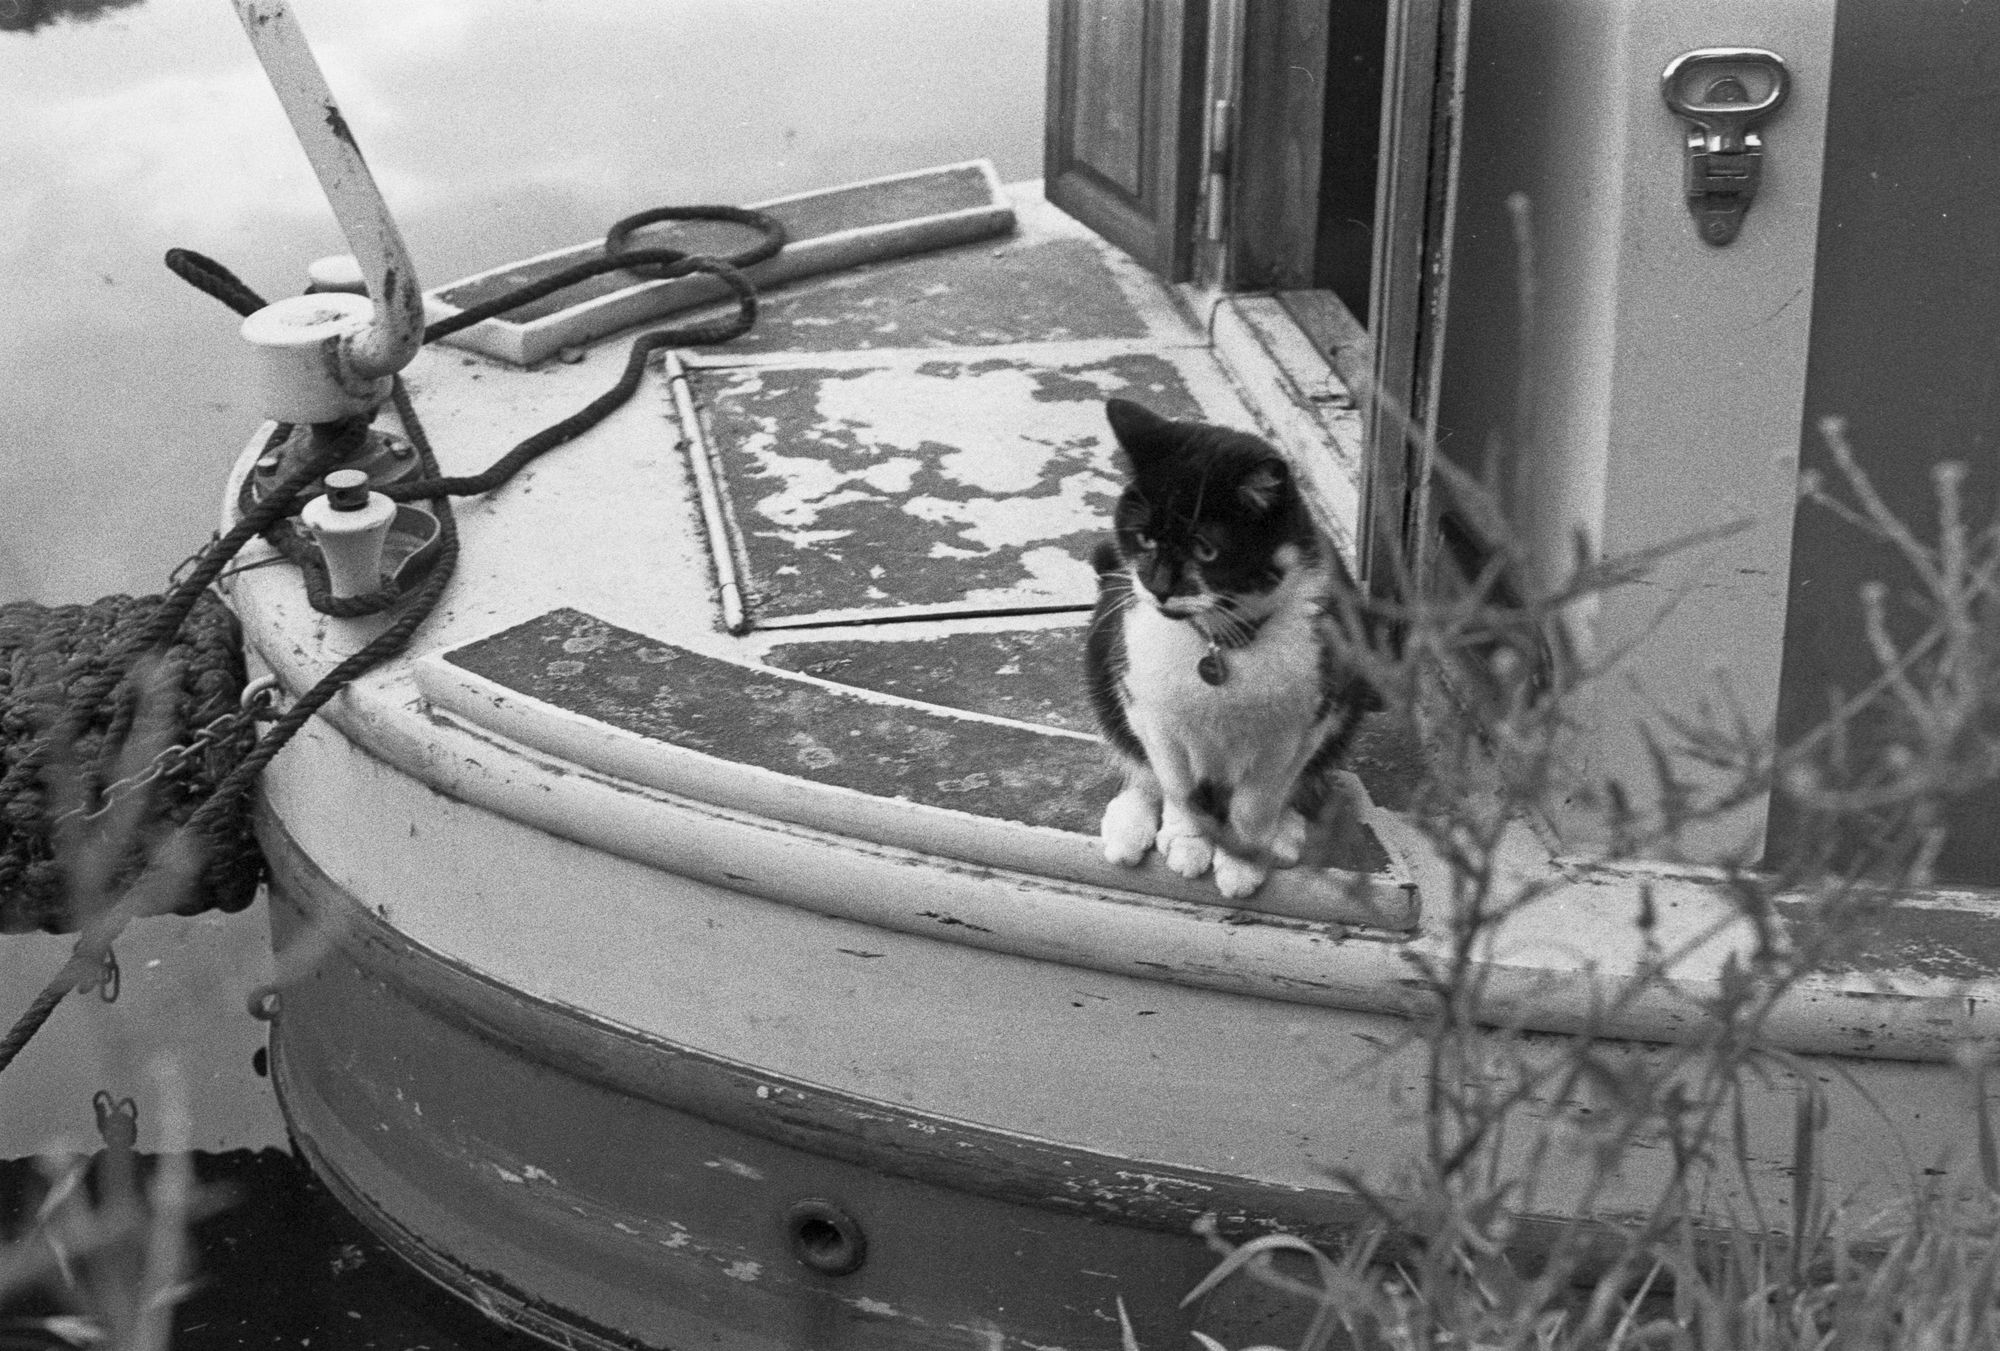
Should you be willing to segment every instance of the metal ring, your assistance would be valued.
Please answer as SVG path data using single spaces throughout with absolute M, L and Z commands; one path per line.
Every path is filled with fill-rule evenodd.
M 867 1239 L 859 1223 L 844 1210 L 828 1201 L 816 1198 L 803 1200 L 792 1206 L 786 1216 L 785 1227 L 792 1254 L 802 1264 L 829 1277 L 847 1275 L 860 1268 L 866 1258 Z
M 249 681 L 244 687 L 240 697 L 240 707 L 245 710 L 266 710 L 274 703 L 279 687 L 278 678 L 271 673 Z
M 246 1007 L 250 1016 L 261 1021 L 272 1021 L 277 1017 L 280 1007 L 280 995 L 278 989 L 271 985 L 261 985 L 251 990 L 246 999 Z

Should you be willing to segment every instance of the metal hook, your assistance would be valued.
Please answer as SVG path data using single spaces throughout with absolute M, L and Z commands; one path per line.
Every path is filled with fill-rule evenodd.
M 121 971 L 113 949 L 107 946 L 92 972 L 78 979 L 75 989 L 80 993 L 87 990 L 95 990 L 105 1003 L 116 1002 L 122 986 Z
M 136 1102 L 131 1098 L 114 1099 L 108 1091 L 99 1089 L 93 1096 L 92 1104 L 98 1132 L 108 1148 L 130 1150 L 136 1146 L 138 1131 Z

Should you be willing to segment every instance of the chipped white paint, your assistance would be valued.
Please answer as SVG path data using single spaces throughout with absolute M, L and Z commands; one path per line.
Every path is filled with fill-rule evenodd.
M 760 1182 L 764 1180 L 764 1175 L 753 1166 L 732 1158 L 722 1156 L 705 1162 L 704 1167 L 722 1170 L 746 1180 Z
M 491 1165 L 503 1181 L 515 1185 L 523 1184 L 525 1180 L 520 1174 L 512 1172 L 496 1163 Z
M 757 473 L 779 486 L 755 501 L 751 510 L 781 538 L 798 547 L 839 538 L 848 532 L 820 525 L 827 511 L 908 491 L 919 471 L 930 466 L 949 481 L 984 495 L 964 501 L 923 496 L 903 503 L 904 510 L 924 521 L 960 524 L 971 555 L 1100 529 L 1119 486 L 1107 435 L 1079 419 L 1077 401 L 1035 397 L 1043 388 L 1034 371 L 1016 364 L 954 363 L 942 392 L 912 378 L 906 369 L 886 368 L 819 383 L 809 424 L 849 435 L 877 458 L 858 468 L 838 468 L 819 455 L 785 453 L 800 448 L 796 431 L 786 436 L 776 417 L 757 418 L 757 429 L 739 445 Z M 1058 457 L 1081 453 L 1093 467 L 1063 477 L 1055 495 L 1020 496 L 1039 489 Z M 1125 387 L 1113 371 L 1085 369 L 1064 374 L 1110 393 Z M 762 377 L 745 370 L 734 393 L 749 403 L 766 388 Z M 932 456 L 947 428 L 957 448 Z M 947 416 L 940 417 L 939 398 L 948 401 Z
M 965 1329 L 973 1334 L 975 1345 L 986 1351 L 1005 1351 L 1006 1339 L 1002 1330 L 989 1320 L 982 1320 L 981 1324 Z
M 867 1315 L 881 1317 L 900 1317 L 898 1310 L 891 1304 L 871 1297 L 862 1296 L 845 1301 L 858 1312 Z
M 1119 1170 L 1114 1174 L 1121 1182 L 1138 1184 L 1142 1192 L 1149 1195 L 1157 1194 L 1163 1187 L 1173 1190 L 1187 1190 L 1212 1191 L 1212 1186 L 1192 1179 L 1157 1175 L 1139 1171 Z M 1116 1195 L 1114 1191 L 1106 1195 Z
M 531 1164 L 522 1166 L 522 1175 L 527 1180 L 547 1183 L 552 1185 L 556 1183 L 555 1177 L 545 1170 Z
M 997 605 L 1026 600 L 1064 601 L 1081 597 L 1087 601 L 1095 593 L 1096 578 L 1089 564 L 1057 546 L 1047 545 L 1023 552 L 1017 560 L 1028 575 L 1007 588 L 970 588 L 965 593 L 965 603 L 972 606 Z
M 960 525 L 960 537 L 988 553 L 1004 547 L 1019 547 L 1040 541 L 1104 529 L 1108 499 L 1116 497 L 1119 485 L 1102 474 L 1088 471 L 1067 475 L 1058 481 L 1054 495 L 976 498 L 961 501 L 930 496 L 911 497 L 902 508 L 915 518 L 935 523 Z
M 762 1272 L 761 1263 L 746 1259 L 738 1259 L 733 1261 L 725 1268 L 724 1275 L 730 1278 L 748 1283 L 759 1279 Z

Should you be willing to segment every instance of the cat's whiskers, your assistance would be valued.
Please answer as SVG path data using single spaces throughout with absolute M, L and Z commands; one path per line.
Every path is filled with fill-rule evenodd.
M 1218 604 L 1206 612 L 1203 633 L 1212 645 L 1230 649 L 1246 648 L 1254 641 L 1262 626 L 1263 618 L 1248 618 L 1237 611 L 1235 607 L 1218 598 Z
M 1119 622 L 1134 602 L 1135 583 L 1113 594 L 1108 603 L 1100 606 L 1094 611 L 1086 632 L 1086 638 L 1106 624 Z

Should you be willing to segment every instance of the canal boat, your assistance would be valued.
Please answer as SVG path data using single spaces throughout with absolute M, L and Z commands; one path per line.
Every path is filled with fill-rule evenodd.
M 1240 901 L 1163 868 L 1106 863 L 1094 835 L 1114 783 L 1079 689 L 1097 543 L 1122 480 L 1102 407 L 1109 396 L 1262 433 L 1296 465 L 1321 524 L 1376 592 L 1436 574 L 1450 509 L 1425 445 L 1462 457 L 1518 413 L 1508 353 L 1535 373 L 1534 434 L 1511 438 L 1530 567 L 1557 568 L 1579 529 L 1608 556 L 1715 523 L 1722 505 L 1783 505 L 1663 568 L 1701 582 L 1637 656 L 1651 697 L 1689 691 L 1721 652 L 1750 721 L 1785 728 L 1829 669 L 1815 630 L 1837 603 L 1786 569 L 1818 548 L 1792 514 L 1802 435 L 1842 380 L 1881 392 L 1833 324 L 1880 289 L 1824 214 L 1856 198 L 1878 150 L 1911 170 L 1916 142 L 1853 125 L 1873 86 L 1858 0 L 1823 6 L 1545 4 L 1518 20 L 1447 0 L 1132 6 L 1061 0 L 1052 7 L 1048 177 L 1008 186 L 975 161 L 760 204 L 787 227 L 748 334 L 657 354 L 616 412 L 456 511 L 456 573 L 407 646 L 345 687 L 263 773 L 259 811 L 280 983 L 269 1003 L 273 1077 L 295 1144 L 335 1195 L 413 1265 L 502 1322 L 568 1347 L 1165 1347 L 1281 1341 L 1311 1309 L 1240 1274 L 1183 1305 L 1228 1243 L 1280 1231 L 1338 1248 L 1366 1230 L 1417 1158 L 1425 1098 L 1419 970 L 1451 954 L 1454 873 L 1408 810 L 1423 756 L 1419 729 L 1377 718 L 1301 860 Z M 373 415 L 363 491 L 393 478 L 418 434 L 382 396 L 397 371 L 442 472 L 471 475 L 612 384 L 635 329 L 726 298 L 713 278 L 612 274 L 416 350 L 413 333 L 607 246 L 575 244 L 416 296 L 408 260 L 282 3 L 238 2 L 353 244 L 369 301 L 322 291 L 246 322 L 279 425 Z M 1946 859 L 1949 882 L 1891 913 L 1848 965 L 1816 972 L 1776 1006 L 1764 1031 L 1790 1058 L 1743 1100 L 1750 1153 L 1708 1199 L 1716 1216 L 1783 1215 L 1799 1194 L 1792 1150 L 1802 1093 L 1828 1103 L 1818 1157 L 1833 1195 L 1888 1197 L 1919 1167 L 1961 1168 L 1972 1104 L 1950 1058 L 1994 1030 L 1993 910 L 1983 837 Z M 1761 939 L 1699 856 L 1598 867 L 1584 827 L 1557 817 L 1516 831 L 1500 863 L 1533 894 L 1476 957 L 1496 1024 L 1591 1038 L 1634 1062 L 1680 1040 Z M 316 609 L 302 571 L 259 543 L 225 583 L 252 671 L 293 700 L 396 620 Z M 1637 1158 L 1608 1195 L 1557 1160 L 1525 1221 L 1642 1210 L 1668 1160 Z M 1754 199 L 1688 197 L 1690 140 L 1756 126 L 1767 165 Z M 1604 777 L 1641 762 L 1637 695 L 1621 685 L 1592 708 L 1583 746 Z M 228 524 L 284 466 L 270 426 L 252 436 L 223 493 Z M 1548 261 L 1531 316 L 1502 250 L 1523 237 Z M 1641 626 L 1641 601 L 1599 597 L 1595 641 L 1621 643 Z M 1715 79 L 1675 107 L 1660 75 L 1691 52 Z M 740 247 L 741 226 L 673 224 L 693 252 Z M 421 572 L 434 523 L 407 522 L 391 563 Z M 1782 829 L 1748 801 L 1714 848 Z M 1729 77 L 1765 122 L 1703 103 Z M 1783 935 L 1815 922 L 1803 899 L 1770 920 Z

